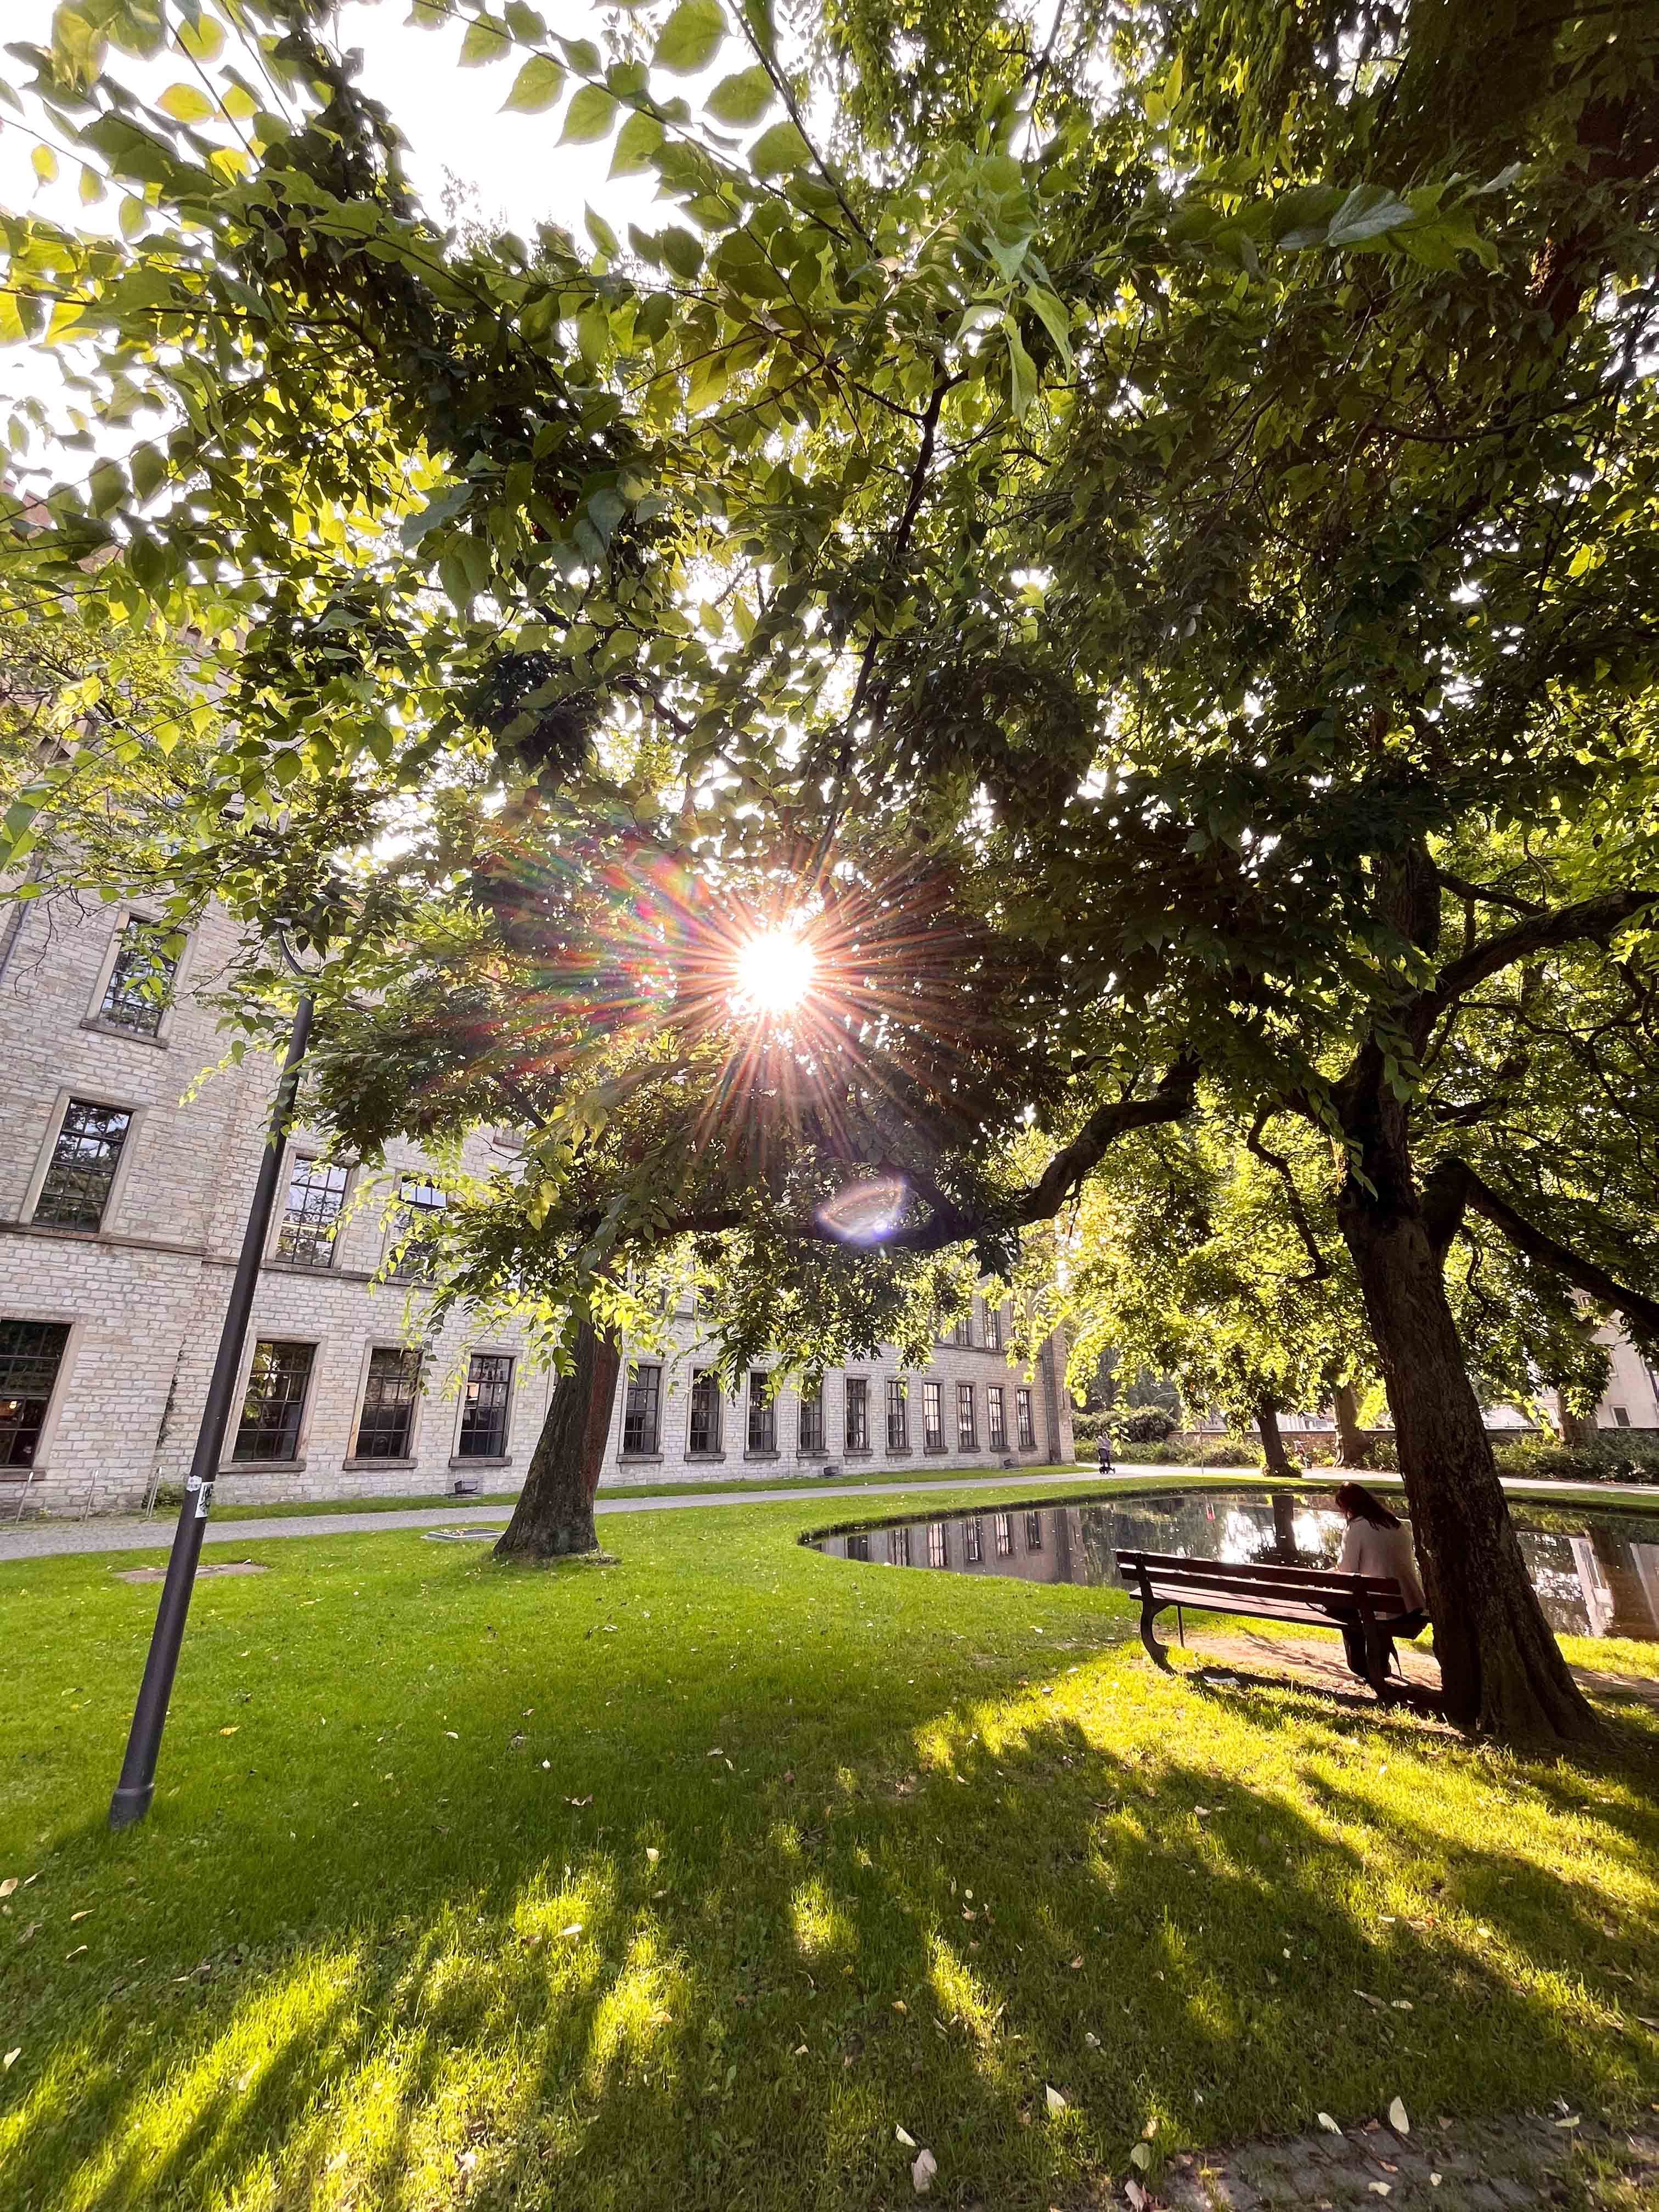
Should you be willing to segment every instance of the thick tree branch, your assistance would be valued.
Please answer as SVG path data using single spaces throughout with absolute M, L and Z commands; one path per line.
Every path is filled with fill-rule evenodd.
M 1473 988 L 1518 961 L 1581 939 L 1607 940 L 1622 926 L 1659 906 L 1659 888 L 1631 888 L 1598 895 L 1563 908 L 1531 915 L 1483 940 L 1442 969 L 1435 984 L 1412 1001 L 1407 1019 L 1420 1036 L 1425 1036 L 1434 1020 Z
M 1310 1273 L 1303 1280 L 1308 1284 L 1327 1279 L 1332 1271 L 1310 1225 L 1288 1158 L 1266 1146 L 1261 1140 L 1262 1132 L 1274 1109 L 1264 1108 L 1259 1114 L 1246 1138 L 1247 1149 L 1277 1172 L 1284 1182 L 1288 1208 L 1297 1233 L 1310 1259 Z
M 1426 1181 L 1423 1194 L 1424 1217 L 1433 1242 L 1443 1255 L 1466 1210 L 1477 1212 L 1492 1223 L 1517 1250 L 1550 1268 L 1598 1303 L 1620 1311 L 1635 1333 L 1650 1340 L 1659 1340 L 1659 1302 L 1623 1285 L 1595 1261 L 1586 1259 L 1532 1224 L 1464 1161 L 1455 1158 L 1441 1160 Z

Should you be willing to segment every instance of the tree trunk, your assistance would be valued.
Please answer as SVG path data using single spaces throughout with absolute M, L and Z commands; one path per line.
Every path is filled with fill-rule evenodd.
M 1291 1476 L 1294 1474 L 1279 1426 L 1277 1409 L 1272 1401 L 1264 1398 L 1257 1403 L 1257 1424 L 1267 1471 L 1284 1476 Z
M 1338 1433 L 1340 1465 L 1356 1469 L 1366 1466 L 1372 1440 L 1359 1424 L 1358 1395 L 1352 1383 L 1345 1382 L 1337 1388 L 1334 1395 L 1334 1419 Z
M 1291 1565 L 1302 1564 L 1297 1547 L 1294 1522 L 1296 1498 L 1292 1492 L 1273 1492 L 1270 1498 L 1274 1528 L 1274 1557 L 1280 1565 Z
M 599 1547 L 592 1511 L 620 1364 L 620 1340 L 613 1333 L 600 1334 L 586 1320 L 579 1325 L 571 1370 L 557 1380 L 514 1513 L 494 1552 L 499 1558 L 546 1559 L 595 1552 Z
M 1445 1291 L 1443 1263 L 1414 1202 L 1400 1203 L 1373 1173 L 1370 1194 L 1351 1181 L 1340 1207 L 1345 1239 L 1356 1266 L 1394 1419 L 1416 1548 L 1431 1616 L 1448 1716 L 1455 1723 L 1513 1740 L 1585 1741 L 1596 1734 L 1596 1720 L 1566 1667 L 1527 1576 Z

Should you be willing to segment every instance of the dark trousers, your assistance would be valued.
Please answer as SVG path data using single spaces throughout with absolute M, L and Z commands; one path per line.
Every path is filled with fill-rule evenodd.
M 1385 1673 L 1395 1659 L 1395 1632 L 1409 1640 L 1419 1635 L 1428 1624 L 1429 1615 L 1423 1610 L 1395 1618 L 1387 1625 L 1392 1632 L 1383 1638 L 1381 1656 Z M 1351 1670 L 1361 1679 L 1370 1680 L 1365 1632 L 1357 1621 L 1342 1628 L 1346 1654 Z

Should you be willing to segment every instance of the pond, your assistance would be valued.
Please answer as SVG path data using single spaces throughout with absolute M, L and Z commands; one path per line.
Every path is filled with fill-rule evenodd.
M 1118 1549 L 1137 1549 L 1236 1563 L 1270 1560 L 1311 1565 L 1334 1565 L 1341 1544 L 1343 1518 L 1320 1494 L 1262 1491 L 1231 1492 L 1208 1490 L 1153 1491 L 1030 1507 L 1016 1504 L 940 1518 L 878 1524 L 813 1539 L 820 1552 L 840 1559 L 1045 1583 L 1117 1585 L 1114 1555 Z M 1659 1640 L 1659 1504 L 1650 1512 L 1512 1500 L 1510 1509 L 1530 1576 L 1551 1626 L 1563 1634 Z

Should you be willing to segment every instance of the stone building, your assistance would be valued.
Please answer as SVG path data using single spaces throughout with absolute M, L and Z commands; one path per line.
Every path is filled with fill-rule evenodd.
M 260 1054 L 231 1066 L 210 994 L 235 945 L 232 923 L 210 911 L 173 959 L 143 908 L 55 898 L 0 909 L 0 1511 L 88 1512 L 135 1505 L 187 1473 L 264 1136 L 276 1069 Z M 430 1329 L 418 1231 L 445 1196 L 415 1147 L 397 1147 L 373 1170 L 328 1159 L 314 1131 L 290 1134 L 218 1484 L 220 1501 L 267 1502 L 517 1488 L 544 1418 L 551 1378 L 528 1357 L 525 1332 L 459 1311 Z M 669 1346 L 625 1361 L 606 1452 L 607 1482 L 660 1480 L 719 1467 L 727 1479 L 830 1467 L 987 1466 L 1070 1459 L 1071 1413 L 1054 1346 L 1024 1374 L 1008 1364 L 1006 1310 L 978 1300 L 972 1320 L 924 1375 L 903 1375 L 890 1355 L 826 1377 L 816 1399 L 750 1377 L 738 1400 L 726 1399 L 698 1358 L 695 1316 L 676 1316 Z M 463 1163 L 475 1175 L 510 1160 L 515 1141 L 479 1133 Z

